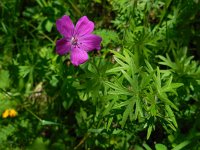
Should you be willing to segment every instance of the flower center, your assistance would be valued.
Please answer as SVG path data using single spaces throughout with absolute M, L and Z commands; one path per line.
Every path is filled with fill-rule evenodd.
M 77 44 L 78 46 L 78 39 L 76 37 L 72 37 L 71 40 L 71 44 L 76 46 Z

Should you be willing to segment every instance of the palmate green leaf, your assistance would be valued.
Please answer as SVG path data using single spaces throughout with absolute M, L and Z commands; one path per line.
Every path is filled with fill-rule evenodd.
M 125 68 L 123 67 L 115 67 L 106 71 L 107 74 L 114 74 L 119 72 L 123 69 Z
M 166 56 L 168 58 L 163 57 L 165 56 L 157 55 L 159 56 L 156 56 L 162 60 L 163 61 L 158 63 L 166 66 L 167 66 L 171 68 L 176 69 L 176 66 L 175 65 L 171 60 L 168 54 Z
M 133 60 L 134 56 L 129 50 L 125 49 L 123 49 L 123 55 L 115 51 L 111 51 L 113 54 L 114 52 L 114 58 L 119 65 L 121 65 L 121 69 L 126 70 L 131 70 L 132 74 L 132 75 L 136 73 L 138 70 Z
M 182 58 L 180 62 L 182 63 L 183 60 L 185 66 L 188 66 L 191 62 L 194 57 L 195 56 L 188 56 L 190 57 L 186 57 L 184 60 L 184 57 Z
M 163 20 L 166 15 L 168 8 L 170 5 L 172 1 L 173 0 L 166 0 L 165 5 L 164 11 L 163 9 L 160 19 L 158 27 L 159 26 L 162 24 Z
M 177 94 L 175 90 L 179 87 L 183 85 L 184 84 L 178 83 L 173 83 L 172 85 L 171 81 L 172 83 L 172 78 L 171 76 L 167 82 L 166 82 L 165 86 L 162 86 L 161 75 L 159 68 L 157 66 L 157 74 L 153 76 L 153 78 L 155 82 L 155 86 L 158 93 L 158 98 L 164 102 L 164 103 L 168 104 L 175 109 L 178 110 L 178 108 L 168 99 L 167 92 L 169 92 Z
M 124 69 L 125 69 L 129 68 L 128 64 L 125 63 L 116 57 L 113 58 L 118 62 L 116 63 L 120 64 L 123 68 Z
M 141 73 L 141 81 L 139 85 L 139 89 L 141 90 L 145 89 L 148 85 L 149 84 L 150 84 L 151 79 L 152 81 L 152 75 L 147 74 L 149 73 L 143 72 L 145 73 Z
M 129 69 L 131 70 L 132 76 L 136 74 L 134 73 L 138 73 L 140 68 L 137 63 L 138 61 L 137 55 L 133 55 L 128 49 L 124 49 L 124 51 L 123 52 L 126 59 L 125 60 L 121 59 L 124 61 L 129 65 Z
M 23 78 L 27 76 L 27 75 L 33 71 L 33 67 L 31 66 L 19 66 L 19 73 L 20 77 L 24 77 Z
M 114 54 L 115 58 L 117 57 L 118 58 L 125 61 L 126 60 L 127 60 L 125 56 L 124 56 L 118 52 L 113 50 L 110 51 Z
M 104 115 L 102 116 L 104 116 L 108 115 L 110 111 L 113 107 L 116 102 L 116 101 L 118 98 L 118 96 L 110 95 L 109 97 L 109 95 L 105 98 L 108 102 L 111 98 L 112 100 L 106 107 L 102 114 Z
M 146 66 L 146 70 L 147 70 L 149 74 L 151 74 L 155 72 L 151 65 L 150 64 L 146 59 L 145 61 Z
M 177 124 L 175 116 L 172 110 L 169 105 L 165 105 L 165 108 L 168 114 L 168 116 L 172 121 L 175 127 L 178 128 L 178 124 Z
M 137 85 L 133 79 L 128 75 L 128 73 L 123 70 L 120 71 L 122 72 L 124 76 L 130 84 L 132 87 L 138 86 Z M 136 91 L 137 87 L 135 90 L 132 91 Z
M 133 61 L 133 59 L 131 59 L 135 56 L 127 49 L 124 49 L 123 51 L 124 57 L 127 59 L 123 61 L 127 62 L 129 65 L 132 65 Z M 122 60 L 123 60 L 123 59 L 122 58 Z M 131 67 L 132 67 L 133 66 L 131 66 Z
M 118 71 L 122 72 L 124 76 L 130 84 L 131 85 L 133 89 L 132 91 L 137 91 L 138 89 L 138 78 L 135 74 L 139 71 L 138 70 L 133 61 L 133 57 L 132 53 L 131 53 L 127 50 L 125 49 L 123 52 L 124 56 L 118 55 L 115 56 L 115 59 L 121 67 L 116 68 L 119 69 Z M 132 55 L 132 59 L 131 57 Z
M 164 102 L 164 103 L 169 105 L 176 110 L 178 110 L 177 106 L 169 100 L 166 93 L 161 93 L 163 92 L 159 93 L 158 94 L 158 98 Z
M 170 127 L 175 133 L 177 131 L 177 127 L 176 129 L 175 127 L 171 122 L 171 120 L 167 119 L 166 120 L 168 121 L 168 125 L 167 123 L 168 127 Z
M 122 128 L 123 128 L 127 120 L 129 115 L 131 115 L 132 111 L 133 113 L 133 108 L 135 104 L 135 99 L 133 98 L 131 98 L 127 101 L 129 102 L 127 107 L 126 108 L 126 109 L 123 114 L 121 124 Z
M 142 107 L 140 101 L 141 103 L 141 101 L 138 95 L 135 96 L 136 101 L 136 105 L 135 114 L 135 118 L 138 118 L 139 115 L 139 113 L 141 117 L 144 117 Z
M 171 75 L 170 77 L 167 81 L 165 85 L 161 88 L 160 92 L 166 93 L 167 92 L 171 92 L 177 95 L 176 89 L 184 85 L 182 84 L 184 83 L 172 83 L 172 81 L 173 77 Z
M 177 94 L 176 89 L 183 85 L 182 83 L 174 83 L 172 82 L 173 78 L 170 74 L 170 76 L 166 81 L 166 77 L 169 77 L 165 75 L 166 74 L 161 73 L 159 68 L 157 66 L 156 73 L 154 73 L 154 71 L 150 64 L 147 62 L 146 61 L 148 71 L 153 77 L 153 85 L 150 89 L 153 89 L 149 91 L 152 91 L 151 94 L 157 94 L 155 96 L 164 103 L 164 108 L 162 109 L 165 109 L 167 113 L 167 114 L 164 118 L 164 114 L 160 116 L 160 115 L 156 108 L 160 109 L 160 106 L 154 102 L 154 103 L 149 100 L 153 99 L 152 100 L 155 98 L 148 99 L 150 95 L 147 98 L 153 107 L 149 107 L 151 108 L 150 111 L 152 116 L 159 116 L 159 117 L 164 119 L 166 123 L 163 122 L 163 126 L 165 124 L 169 127 L 175 131 L 178 126 L 176 121 L 175 116 L 171 108 L 178 110 L 177 106 L 171 101 L 170 101 L 168 97 L 168 93 L 174 93 L 177 97 Z M 150 126 L 148 130 L 149 133 L 152 130 Z M 155 92 L 153 87 L 156 87 L 156 93 Z M 149 94 L 147 93 L 146 93 L 147 95 Z
M 120 95 L 121 94 L 128 95 L 132 95 L 132 93 L 131 92 L 126 89 L 128 88 L 126 88 L 118 82 L 117 83 L 117 79 L 115 83 L 112 83 L 107 81 L 103 82 L 106 83 L 104 84 L 111 88 L 115 90 L 113 91 L 108 92 L 111 94 L 116 94 Z
M 121 67 L 118 67 L 119 70 L 118 71 L 122 72 L 127 81 L 129 82 L 132 88 L 133 93 L 138 91 L 138 76 L 136 74 L 138 71 L 138 69 L 135 64 L 133 60 L 134 56 L 133 54 L 126 49 L 124 49 L 123 52 L 124 56 L 122 56 L 122 55 L 115 52 L 114 51 L 115 55 L 115 59 Z
M 113 106 L 113 109 L 118 109 L 128 105 L 129 103 L 130 102 L 126 100 L 126 101 L 118 103 L 114 103 L 116 104 Z
M 156 56 L 162 60 L 162 61 L 158 63 L 169 67 L 170 67 L 170 71 L 178 74 L 182 76 L 182 74 L 189 75 L 196 74 L 198 71 L 199 66 L 197 62 L 192 60 L 195 57 L 191 56 L 187 56 L 187 49 L 181 49 L 181 50 L 173 54 L 174 56 L 175 61 L 173 63 L 171 60 L 168 54 L 167 53 L 166 57 L 165 57 L 158 55 L 160 56 Z
M 178 126 L 175 117 L 171 108 L 178 110 L 177 106 L 168 98 L 168 93 L 173 93 L 177 96 L 176 89 L 183 85 L 180 83 L 173 83 L 173 78 L 170 73 L 167 77 L 166 74 L 161 72 L 159 68 L 154 69 L 148 61 L 146 61 L 146 71 L 141 68 L 139 70 L 134 61 L 135 59 L 134 55 L 126 49 L 124 49 L 122 55 L 118 52 L 112 52 L 115 54 L 114 57 L 116 61 L 119 66 L 116 66 L 116 69 L 111 70 L 116 76 L 116 72 L 119 72 L 117 77 L 113 81 L 115 82 L 107 82 L 107 86 L 108 86 L 112 89 L 109 94 L 119 95 L 119 97 L 123 96 L 132 97 L 134 104 L 129 98 L 128 100 L 124 99 L 123 101 L 116 101 L 112 108 L 112 109 L 123 110 L 122 120 L 120 123 L 123 128 L 127 122 L 128 118 L 132 121 L 133 119 L 144 118 L 146 113 L 149 115 L 150 119 L 146 118 L 148 123 L 147 126 L 147 139 L 150 138 L 151 133 L 155 127 L 154 124 L 157 118 L 165 120 L 163 124 L 169 127 L 175 131 Z M 166 111 L 158 111 L 161 109 L 165 110 L 166 105 L 168 106 Z M 148 108 L 146 105 L 143 104 L 148 104 Z
M 157 88 L 158 92 L 159 93 L 161 89 L 162 84 L 161 86 L 161 80 L 160 71 L 158 67 L 157 66 L 157 71 L 156 69 L 157 74 L 153 76 L 156 88 Z
M 176 132 L 177 130 L 177 129 L 174 125 L 171 118 L 167 115 L 165 117 L 161 116 L 159 116 L 159 114 L 157 115 L 160 117 L 160 121 L 162 124 L 163 128 L 167 130 L 168 132 L 169 128 Z
M 171 92 L 175 94 L 176 95 L 178 95 L 176 91 L 176 89 L 184 85 L 183 83 L 173 83 L 168 86 L 167 85 L 163 87 L 162 86 L 161 92 L 166 93 L 167 92 Z

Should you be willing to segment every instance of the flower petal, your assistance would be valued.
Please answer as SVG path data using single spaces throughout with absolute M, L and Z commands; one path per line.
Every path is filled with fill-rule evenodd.
M 79 42 L 83 44 L 79 45 L 82 46 L 80 47 L 86 51 L 90 51 L 95 49 L 100 50 L 101 48 L 100 43 L 101 45 L 102 38 L 98 36 L 93 34 L 88 34 L 90 35 L 86 35 L 80 38 L 79 37 Z
M 80 36 L 78 37 L 91 33 L 94 29 L 94 23 L 91 21 L 85 16 L 84 16 L 80 18 L 77 23 L 75 27 L 75 35 Z
M 87 52 L 77 47 L 73 47 L 72 50 L 70 57 L 71 61 L 73 65 L 77 66 L 87 61 L 88 60 L 88 56 Z
M 72 36 L 74 32 L 74 25 L 69 16 L 64 15 L 64 16 L 56 21 L 56 25 L 57 29 L 60 33 L 61 34 L 65 37 L 69 38 L 72 37 Z
M 59 55 L 63 55 L 67 53 L 71 50 L 71 43 L 69 42 L 64 38 L 63 38 L 59 40 L 57 40 L 56 45 L 56 51 Z

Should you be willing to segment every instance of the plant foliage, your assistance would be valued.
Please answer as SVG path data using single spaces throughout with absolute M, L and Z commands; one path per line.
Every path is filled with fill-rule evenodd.
M 200 53 L 200 18 L 200 0 L 85 0 L 56 0 L 52 1 L 46 0 L 32 0 L 28 1 L 20 0 L 1 0 L 0 5 L 0 98 L 0 149 L 16 150 L 23 149 L 56 149 L 60 150 L 73 149 L 83 149 L 146 150 L 164 150 L 199 149 L 200 145 L 200 101 L 200 67 L 199 63 Z M 56 40 L 60 38 L 55 25 L 56 20 L 65 14 L 70 16 L 74 23 L 82 16 L 86 16 L 95 23 L 95 34 L 102 36 L 101 50 L 91 52 L 89 61 L 77 67 L 72 66 L 68 55 L 61 57 L 55 53 Z M 6 110 L 16 110 L 17 115 L 5 115 Z

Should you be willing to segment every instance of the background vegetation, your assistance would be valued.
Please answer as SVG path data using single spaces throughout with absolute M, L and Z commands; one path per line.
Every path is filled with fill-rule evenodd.
M 64 0 L 0 0 L 0 112 L 3 116 L 0 120 L 0 149 L 10 150 L 29 149 L 33 150 L 40 148 L 41 150 L 50 149 L 54 150 L 79 149 L 152 150 L 150 149 L 162 150 L 171 149 L 175 150 L 186 149 L 196 150 L 200 148 L 200 68 L 199 64 L 200 52 L 200 0 L 194 0 Z M 101 51 L 90 52 L 90 61 L 76 68 L 70 63 L 68 55 L 63 57 L 59 56 L 55 53 L 55 42 L 60 37 L 55 25 L 56 20 L 65 14 L 69 15 L 74 23 L 82 16 L 86 15 L 91 20 L 95 22 L 95 33 L 103 38 Z

